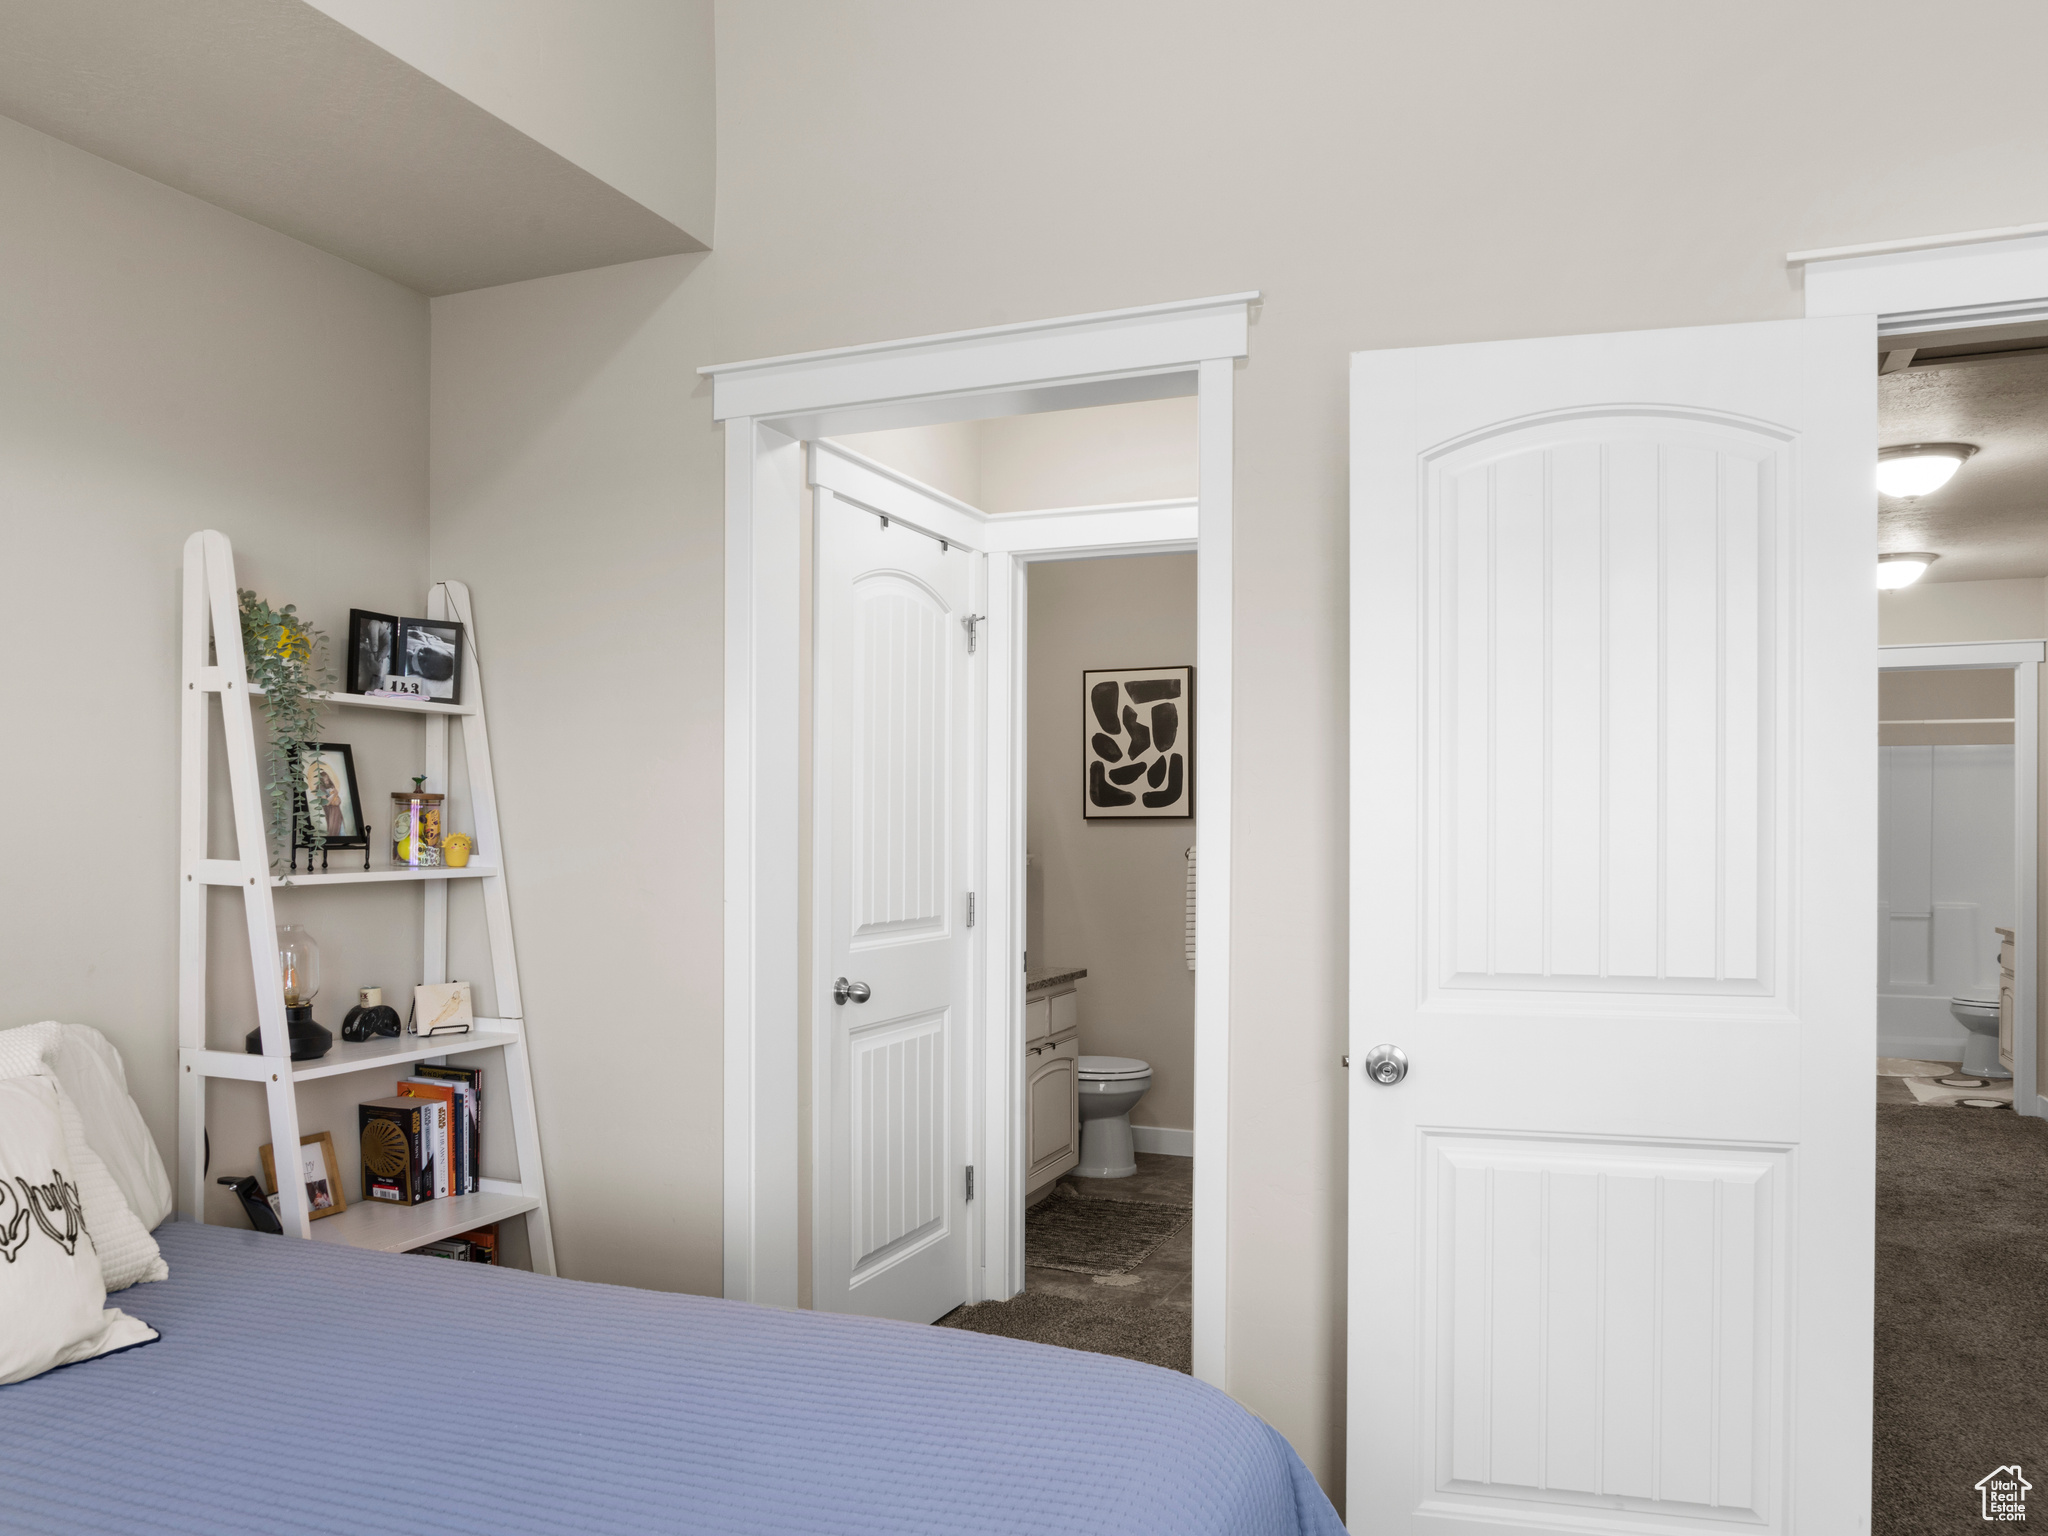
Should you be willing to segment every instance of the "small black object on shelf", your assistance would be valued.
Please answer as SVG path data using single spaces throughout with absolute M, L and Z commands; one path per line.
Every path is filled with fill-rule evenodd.
M 282 1224 L 276 1212 L 271 1206 L 253 1175 L 238 1176 L 223 1176 L 216 1180 L 219 1184 L 230 1187 L 239 1198 L 254 1230 L 282 1236 Z
M 312 1019 L 312 1004 L 286 1006 L 286 1017 L 291 1061 L 317 1060 L 329 1052 L 334 1040 L 333 1032 Z M 263 1054 L 260 1025 L 244 1037 L 247 1054 Z
M 377 1037 L 396 1037 L 401 1033 L 402 1023 L 394 1008 L 383 1003 L 382 989 L 373 987 L 359 989 L 359 1002 L 345 1017 L 341 1026 L 341 1037 L 344 1041 L 358 1043 Z

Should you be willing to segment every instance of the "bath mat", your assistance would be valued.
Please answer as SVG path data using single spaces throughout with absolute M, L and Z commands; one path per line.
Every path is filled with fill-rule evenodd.
M 1951 1062 L 1879 1056 L 1876 1073 L 1880 1076 L 1903 1077 L 1938 1077 L 1956 1072 L 1958 1063 Z
M 1995 1080 L 1970 1079 L 1971 1086 L 1954 1087 L 1945 1085 L 1935 1078 L 1907 1077 L 1903 1081 L 1920 1104 L 1941 1107 L 2007 1107 L 2012 1103 L 2013 1089 L 2011 1079 Z
M 1027 1211 L 1025 1219 L 1026 1264 L 1094 1275 L 1118 1275 L 1132 1272 L 1162 1241 L 1184 1229 L 1193 1214 L 1185 1207 L 1124 1199 L 1084 1197 L 1063 1182 L 1045 1199 Z

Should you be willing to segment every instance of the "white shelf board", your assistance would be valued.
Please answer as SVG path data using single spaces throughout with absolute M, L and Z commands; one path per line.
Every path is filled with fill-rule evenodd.
M 343 692 L 317 692 L 311 696 L 320 703 L 340 706 L 387 710 L 419 714 L 466 715 L 476 714 L 475 704 L 450 704 L 431 700 L 400 697 L 376 697 Z M 250 686 L 248 691 L 251 697 L 265 697 L 265 689 Z
M 483 1192 L 475 1194 L 430 1200 L 414 1206 L 385 1205 L 366 1201 L 352 1201 L 342 1213 L 311 1222 L 312 1240 L 385 1252 L 402 1252 L 539 1208 L 539 1198 L 528 1194 Z
M 520 1037 L 514 1033 L 474 1031 L 465 1034 L 428 1037 L 410 1036 L 384 1037 L 362 1042 L 349 1042 L 338 1039 L 327 1055 L 317 1059 L 293 1064 L 293 1078 L 299 1082 L 421 1061 L 434 1057 L 516 1044 Z
M 399 881 L 423 881 L 494 877 L 501 872 L 497 866 L 472 863 L 463 867 L 340 869 L 332 869 L 324 873 L 301 873 L 271 876 L 272 887 L 303 889 L 331 886 Z
M 361 1043 L 337 1040 L 325 1056 L 291 1065 L 294 1083 L 359 1072 L 387 1069 L 422 1060 L 517 1044 L 520 1036 L 510 1031 L 479 1029 L 460 1035 L 382 1037 Z M 186 1064 L 205 1076 L 263 1081 L 271 1075 L 270 1057 L 242 1052 L 207 1050 L 181 1053 Z

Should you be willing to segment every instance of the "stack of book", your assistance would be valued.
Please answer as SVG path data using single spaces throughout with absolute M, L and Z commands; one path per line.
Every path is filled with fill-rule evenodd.
M 414 1249 L 408 1252 L 469 1262 L 497 1264 L 498 1226 L 494 1224 Z
M 395 1095 L 359 1105 L 365 1200 L 410 1205 L 434 1198 L 480 1191 L 481 1068 L 422 1066 L 412 1076 L 397 1082 Z

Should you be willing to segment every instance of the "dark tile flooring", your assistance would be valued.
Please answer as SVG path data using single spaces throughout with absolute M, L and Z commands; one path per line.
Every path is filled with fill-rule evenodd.
M 1192 1235 L 1190 1227 L 1163 1241 L 1127 1275 L 1093 1275 L 1032 1264 L 1026 1251 L 1026 1291 L 1009 1300 L 962 1307 L 939 1321 L 941 1325 L 1118 1356 L 1184 1372 L 1191 1370 L 1191 1299 Z M 1120 1180 L 1069 1177 L 1068 1181 L 1082 1197 L 1192 1206 L 1192 1159 L 1139 1153 L 1137 1173 Z

